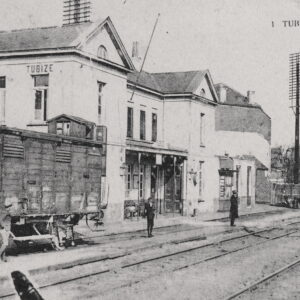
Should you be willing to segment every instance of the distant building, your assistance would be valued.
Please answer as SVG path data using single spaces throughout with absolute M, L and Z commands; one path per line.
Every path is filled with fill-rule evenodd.
M 218 84 L 215 86 L 220 102 L 216 110 L 216 129 L 218 138 L 220 145 L 219 151 L 228 153 L 234 158 L 234 163 L 236 187 L 239 191 L 243 206 L 251 205 L 255 202 L 267 202 L 270 197 L 270 185 L 268 180 L 267 171 L 270 170 L 270 154 L 271 132 L 271 119 L 260 106 L 253 101 L 254 95 L 254 91 L 248 91 L 246 96 L 225 84 Z M 246 180 L 237 179 L 238 174 L 244 172 Z M 243 172 L 241 162 L 244 162 L 244 170 Z

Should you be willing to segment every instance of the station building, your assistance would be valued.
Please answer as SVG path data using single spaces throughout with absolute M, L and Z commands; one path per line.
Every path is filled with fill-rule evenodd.
M 105 143 L 106 149 L 106 169 L 99 184 L 102 188 L 102 201 L 107 204 L 105 222 L 122 221 L 126 207 L 141 207 L 146 199 L 151 196 L 156 200 L 158 214 L 190 215 L 199 212 L 227 210 L 232 188 L 238 189 L 244 206 L 251 208 L 255 205 L 257 170 L 267 171 L 270 164 L 270 138 L 271 120 L 259 106 L 247 103 L 247 97 L 242 98 L 245 103 L 231 103 L 232 90 L 226 87 L 227 100 L 223 98 L 224 92 L 223 86 L 215 85 L 208 70 L 162 73 L 137 72 L 110 18 L 101 21 L 44 28 L 38 28 L 0 32 L 0 123 L 7 126 L 43 132 L 48 132 L 48 121 L 60 115 L 70 118 L 80 118 L 107 128 Z

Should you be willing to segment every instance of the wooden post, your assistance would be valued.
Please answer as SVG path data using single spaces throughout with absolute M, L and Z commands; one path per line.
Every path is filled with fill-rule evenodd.
M 173 178 L 174 184 L 173 199 L 173 217 L 175 213 L 176 201 L 176 158 L 174 155 L 173 160 Z

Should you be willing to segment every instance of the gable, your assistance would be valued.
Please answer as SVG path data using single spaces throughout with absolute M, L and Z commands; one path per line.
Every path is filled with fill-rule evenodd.
M 102 59 L 106 59 L 112 62 L 125 67 L 133 71 L 135 70 L 134 64 L 132 62 L 110 18 L 108 17 L 103 21 L 100 20 L 92 24 L 88 31 L 82 35 L 78 37 L 76 41 L 76 45 L 77 49 L 95 56 L 97 57 L 98 51 L 99 46 L 104 46 L 107 51 L 107 58 L 102 57 Z
M 119 49 L 117 49 L 117 45 L 115 45 L 112 39 L 112 34 L 109 34 L 107 26 L 101 26 L 97 31 L 87 42 L 80 47 L 80 50 L 96 56 L 98 56 L 98 50 L 100 46 L 104 47 L 106 49 L 107 53 L 107 57 L 106 59 L 119 65 L 125 66 L 125 65 L 120 55 Z
M 212 101 L 214 101 L 214 99 L 208 80 L 209 82 L 209 80 L 208 76 L 204 76 L 204 78 L 201 82 L 197 89 L 196 89 L 194 93 L 199 96 L 201 96 Z

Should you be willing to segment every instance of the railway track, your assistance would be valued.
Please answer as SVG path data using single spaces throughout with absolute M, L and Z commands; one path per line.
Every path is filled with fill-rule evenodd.
M 102 234 L 86 236 L 77 236 L 74 241 L 75 241 L 76 247 L 67 247 L 65 250 L 69 251 L 74 249 L 78 249 L 78 247 L 91 246 L 96 246 L 106 244 L 111 244 L 122 241 L 129 241 L 135 239 L 139 237 L 146 237 L 146 230 L 144 229 L 138 230 L 118 233 Z M 173 233 L 197 231 L 197 230 L 201 229 L 201 226 L 192 225 L 188 224 L 178 224 L 172 225 L 158 227 L 154 229 L 155 236 L 160 236 Z M 49 249 L 54 251 L 51 245 L 48 241 L 40 241 L 39 244 L 35 243 L 29 246 L 27 245 L 23 246 L 18 246 L 18 248 L 12 249 L 8 252 L 14 256 L 23 255 L 27 255 L 32 253 L 31 250 L 35 252 L 35 253 L 42 252 Z
M 116 281 L 117 275 L 125 270 L 128 277 L 133 279 L 121 282 L 121 284 L 114 284 L 108 289 L 101 289 L 101 291 L 106 291 L 110 289 L 126 287 L 145 280 L 145 276 L 139 274 L 138 269 L 141 265 L 148 266 L 150 272 L 146 272 L 148 278 L 152 275 L 154 276 L 163 272 L 172 272 L 180 270 L 225 256 L 265 243 L 288 236 L 292 234 L 300 231 L 300 228 L 290 228 L 286 226 L 285 228 L 281 227 L 276 227 L 248 232 L 245 234 L 224 239 L 217 242 L 208 243 L 191 247 L 189 246 L 185 249 L 180 250 L 169 253 L 161 254 L 139 260 L 135 259 L 120 264 L 116 273 L 115 267 L 109 267 L 97 266 L 97 268 L 93 268 L 79 269 L 84 266 L 76 266 L 78 272 L 72 272 L 79 275 L 70 276 L 66 270 L 62 270 L 60 277 L 57 271 L 52 278 L 45 279 L 44 282 L 38 282 L 40 290 L 48 290 L 57 286 L 67 285 L 69 283 L 77 282 L 94 277 L 97 277 L 97 282 L 101 282 L 101 276 L 112 277 L 112 281 Z M 9 291 L 0 295 L 1 298 L 11 297 L 15 294 L 11 291 Z M 172 266 L 172 262 L 176 257 L 176 267 Z M 235 245 L 236 242 L 240 242 L 242 246 Z M 133 274 L 128 276 L 128 271 Z M 191 254 L 194 258 L 191 262 Z
M 263 284 L 284 273 L 285 272 L 286 272 L 298 265 L 300 265 L 300 259 L 298 259 L 288 264 L 272 273 L 267 275 L 253 283 L 249 285 L 245 288 L 238 291 L 223 300 L 228 300 L 237 299 L 247 293 L 251 293 L 252 291 L 256 289 Z

